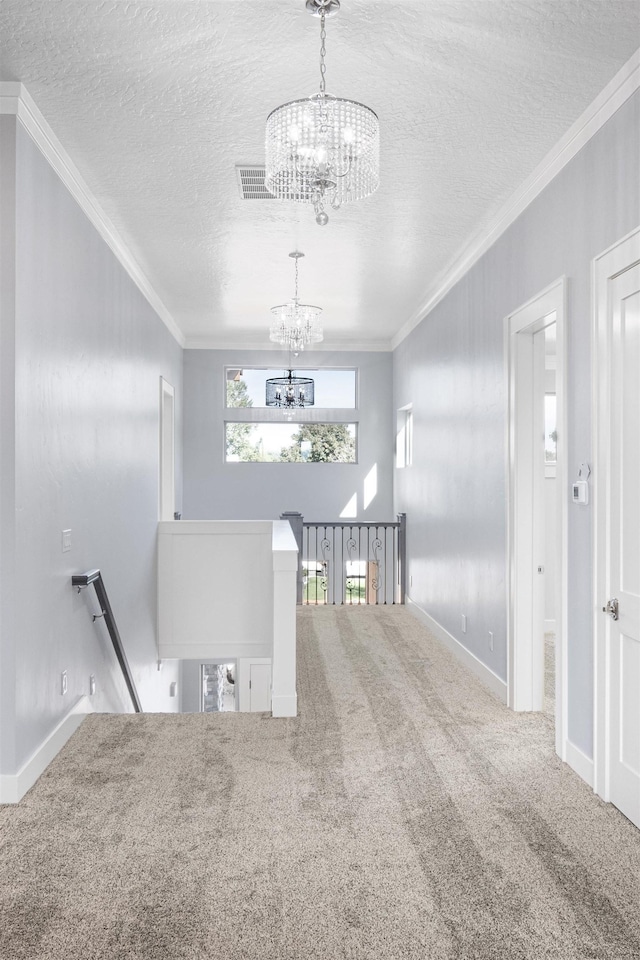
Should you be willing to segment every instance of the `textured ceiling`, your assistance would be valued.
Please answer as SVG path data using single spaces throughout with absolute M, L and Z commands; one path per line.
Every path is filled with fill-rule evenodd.
M 300 290 L 303 300 L 324 307 L 325 346 L 384 346 L 416 312 L 436 279 L 474 234 L 478 234 L 639 46 L 640 4 L 630 0 L 342 0 L 341 14 L 327 22 L 327 90 L 365 103 L 379 114 L 381 129 L 381 187 L 374 196 L 331 213 L 330 225 L 319 228 L 306 205 L 240 199 L 234 166 L 264 162 L 264 127 L 267 114 L 280 103 L 318 91 L 319 22 L 306 13 L 303 0 L 158 0 L 154 2 L 83 2 L 79 0 L 0 0 L 0 79 L 22 81 L 187 339 L 219 345 L 268 345 L 269 308 L 293 293 L 292 249 L 301 249 Z

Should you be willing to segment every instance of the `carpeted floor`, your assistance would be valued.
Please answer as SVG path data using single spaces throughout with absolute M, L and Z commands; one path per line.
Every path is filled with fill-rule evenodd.
M 277 720 L 254 714 L 91 716 L 19 806 L 0 808 L 0 957 L 4 960 L 388 960 L 586 960 L 636 960 L 640 955 L 640 834 L 616 809 L 605 805 L 553 754 L 553 730 L 545 716 L 511 714 L 465 672 L 402 607 L 303 608 L 299 614 L 299 719 Z

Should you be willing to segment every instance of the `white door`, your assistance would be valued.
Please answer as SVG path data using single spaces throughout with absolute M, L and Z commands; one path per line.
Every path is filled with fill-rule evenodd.
M 615 804 L 631 821 L 640 826 L 640 330 L 640 231 L 596 262 L 597 301 L 596 334 L 598 389 L 596 468 L 596 561 L 597 569 L 596 688 L 598 696 L 598 792 Z
M 269 712 L 271 709 L 271 663 L 250 663 L 250 670 L 249 686 L 250 700 L 250 712 Z

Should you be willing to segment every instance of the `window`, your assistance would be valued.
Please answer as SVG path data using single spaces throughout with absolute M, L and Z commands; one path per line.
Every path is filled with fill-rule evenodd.
M 356 409 L 356 369 L 303 369 L 296 366 L 295 373 L 313 378 L 315 386 L 315 407 L 326 409 Z M 286 375 L 286 371 L 281 368 L 274 369 L 260 368 L 230 368 L 226 369 L 226 408 L 242 407 L 257 409 L 266 408 L 265 395 L 265 383 L 267 379 Z
M 413 458 L 413 417 L 412 404 L 398 410 L 397 417 L 396 450 L 396 467 L 403 468 L 411 465 Z
M 284 375 L 282 368 L 254 368 L 226 367 L 225 372 L 225 405 L 227 412 L 225 427 L 225 462 L 357 463 L 357 372 L 355 368 L 332 369 L 309 369 L 295 368 L 295 374 L 313 377 L 315 388 L 315 405 L 310 408 L 282 409 L 266 408 L 265 383 L 267 379 Z
M 302 463 L 313 462 L 336 463 L 356 463 L 356 423 L 309 422 L 305 423 L 285 422 L 225 422 L 226 449 L 225 458 L 227 462 L 283 462 Z

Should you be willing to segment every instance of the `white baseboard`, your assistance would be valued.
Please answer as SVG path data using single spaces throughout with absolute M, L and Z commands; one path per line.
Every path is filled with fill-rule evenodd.
M 293 717 L 297 716 L 297 693 L 289 695 L 272 695 L 272 717 Z
M 441 643 L 448 649 L 505 704 L 507 703 L 507 684 L 443 627 L 410 598 L 406 597 L 406 606 L 410 613 L 432 632 Z
M 71 710 L 60 722 L 15 775 L 0 775 L 0 803 L 5 804 L 18 803 L 26 793 L 35 783 L 75 731 L 80 725 L 87 714 L 93 712 L 91 702 L 87 696 L 82 696 Z
M 556 619 L 545 619 L 544 624 L 544 633 L 556 633 Z
M 577 775 L 581 777 L 592 789 L 594 785 L 594 762 L 579 748 L 567 739 L 565 743 L 565 750 L 566 762 Z

